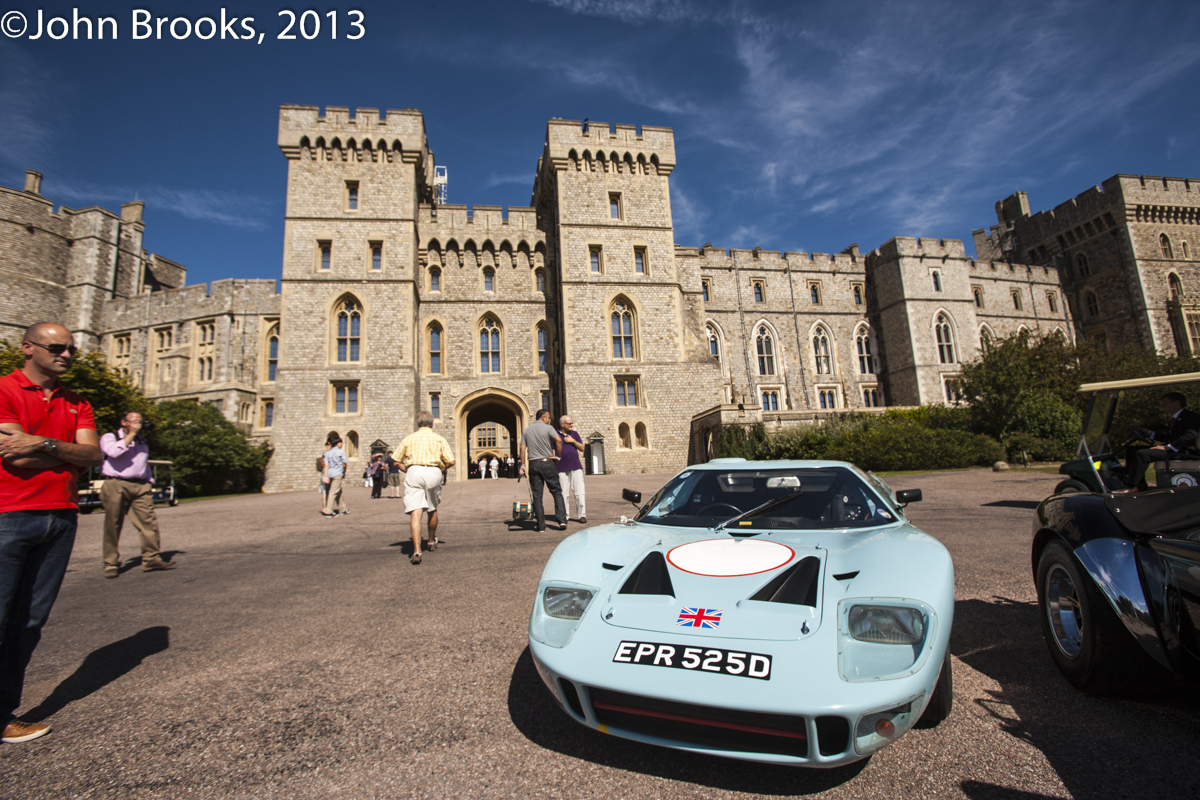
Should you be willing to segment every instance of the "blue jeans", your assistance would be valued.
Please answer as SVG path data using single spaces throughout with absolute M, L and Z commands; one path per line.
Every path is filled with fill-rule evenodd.
M 60 589 L 73 547 L 77 523 L 77 511 L 73 509 L 38 511 L 13 511 L 0 514 L 0 724 L 7 725 L 20 705 L 26 668 L 41 637 L 41 632 Z

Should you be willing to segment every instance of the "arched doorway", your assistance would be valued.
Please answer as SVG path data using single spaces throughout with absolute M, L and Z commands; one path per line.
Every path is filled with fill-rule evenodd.
M 488 388 L 466 395 L 455 407 L 456 456 L 462 468 L 455 470 L 456 480 L 467 480 L 469 475 L 469 461 L 477 461 L 482 454 L 512 455 L 516 460 L 521 433 L 530 421 L 530 412 L 519 396 L 500 389 Z M 481 442 L 477 436 L 479 429 L 491 430 L 494 425 L 494 438 L 488 436 L 486 442 Z

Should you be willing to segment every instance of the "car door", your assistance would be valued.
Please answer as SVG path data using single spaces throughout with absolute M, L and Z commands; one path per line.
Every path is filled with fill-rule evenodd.
M 1195 658 L 1200 658 L 1200 640 L 1197 636 L 1197 630 L 1200 626 L 1200 542 L 1176 539 L 1159 538 L 1150 540 L 1149 544 L 1159 555 L 1165 564 L 1167 581 L 1166 616 L 1165 624 L 1179 639 L 1182 646 Z

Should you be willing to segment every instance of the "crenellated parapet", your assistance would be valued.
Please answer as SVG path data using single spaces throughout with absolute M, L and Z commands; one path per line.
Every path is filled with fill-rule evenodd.
M 399 157 L 407 163 L 418 163 L 427 149 L 423 115 L 417 109 L 389 110 L 382 117 L 378 109 L 359 108 L 352 117 L 347 107 L 328 106 L 322 115 L 318 106 L 284 105 L 280 107 L 278 143 L 286 158 L 293 159 L 378 161 L 382 158 L 390 162 Z
M 568 170 L 669 176 L 676 164 L 673 131 L 668 128 L 626 125 L 554 119 L 548 123 L 545 148 L 542 163 L 558 170 Z
M 467 266 L 494 266 L 530 267 L 545 265 L 546 233 L 538 228 L 536 210 L 527 207 L 475 206 L 421 204 L 419 222 L 420 237 L 419 254 L 421 266 L 451 263 Z

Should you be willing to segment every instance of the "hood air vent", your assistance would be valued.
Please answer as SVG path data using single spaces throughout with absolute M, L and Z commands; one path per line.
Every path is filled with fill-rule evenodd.
M 759 601 L 800 605 L 816 608 L 821 560 L 813 556 L 807 556 L 793 566 L 776 577 L 749 598 Z
M 620 590 L 618 594 L 657 595 L 665 595 L 674 597 L 673 587 L 665 558 L 660 551 L 652 551 L 646 557 L 633 571 Z

